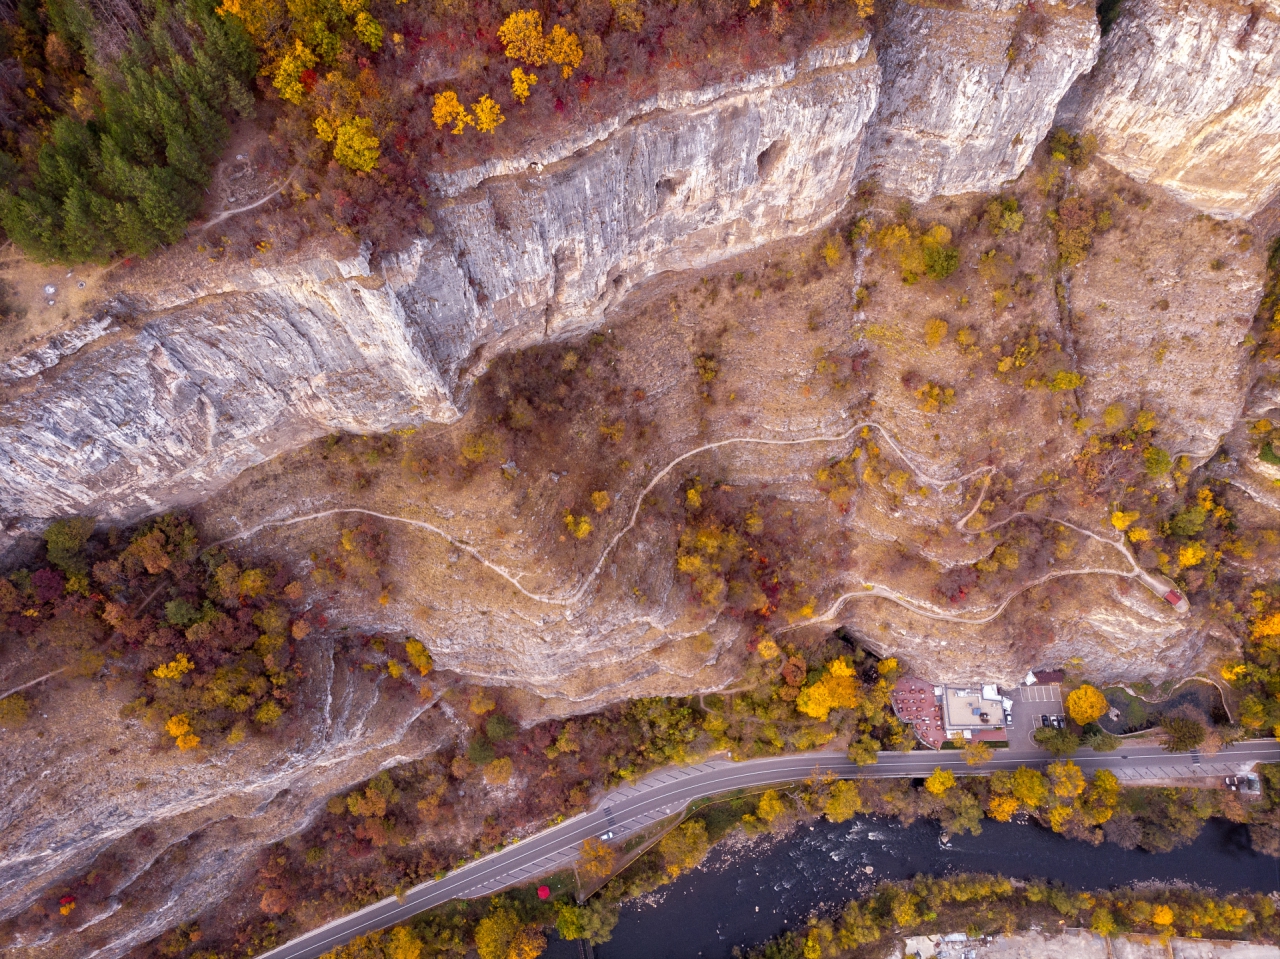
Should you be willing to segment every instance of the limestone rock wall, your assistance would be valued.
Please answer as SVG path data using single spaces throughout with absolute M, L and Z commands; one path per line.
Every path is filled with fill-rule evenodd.
M 885 80 L 859 172 L 876 178 L 882 189 L 920 201 L 935 195 L 994 190 L 1020 175 L 1052 123 L 1057 104 L 1078 77 L 1092 66 L 1098 54 L 1099 30 L 1091 3 L 1075 2 L 1021 5 L 1009 0 L 974 0 L 961 5 L 933 6 L 893 0 L 886 29 L 876 40 Z
M 373 268 L 365 255 L 248 272 L 141 294 L 24 356 L 6 358 L 0 369 L 0 526 L 0 551 L 12 533 L 70 513 L 92 513 L 118 522 L 201 499 L 253 464 L 332 430 L 380 431 L 411 422 L 454 420 L 468 385 L 497 353 L 598 323 L 635 285 L 663 271 L 695 268 L 762 244 L 815 229 L 836 215 L 858 178 L 874 174 L 885 191 L 913 197 L 995 190 L 1021 173 L 1055 116 L 1097 134 L 1105 160 L 1201 209 L 1219 214 L 1252 212 L 1265 202 L 1280 182 L 1280 0 L 1239 8 L 1193 0 L 1129 0 L 1091 74 L 1100 41 L 1089 3 L 1014 4 L 1011 0 L 974 0 L 962 6 L 917 6 L 896 0 L 873 49 L 866 36 L 818 48 L 799 60 L 716 87 L 665 94 L 537 152 L 433 177 L 435 231 Z
M 384 431 L 401 422 L 455 419 L 454 392 L 494 351 L 564 332 L 598 318 L 636 283 L 662 270 L 692 267 L 819 226 L 842 208 L 854 175 L 865 126 L 875 106 L 880 72 L 864 36 L 750 78 L 738 86 L 697 91 L 637 105 L 636 115 L 568 142 L 516 172 L 497 163 L 468 176 L 441 177 L 439 229 L 375 271 L 364 254 L 342 262 L 311 262 L 273 273 L 261 269 L 212 286 L 186 286 L 138 300 L 129 319 L 85 337 L 11 361 L 0 374 L 0 515 L 33 522 L 75 512 L 126 520 L 205 496 L 252 464 L 332 430 Z
M 143 314 L 140 320 L 111 324 L 99 337 L 45 371 L 10 363 L 7 400 L 0 407 L 0 512 L 29 518 L 84 513 L 124 518 L 153 512 L 210 493 L 250 466 L 328 430 L 384 430 L 411 417 L 449 418 L 454 412 L 448 389 L 420 345 L 420 334 L 380 278 L 370 276 L 366 257 L 345 261 L 311 261 L 277 275 L 250 275 L 226 292 L 207 293 L 175 308 Z
M 1248 5 L 1197 0 L 1128 0 L 1104 42 L 1099 62 L 1064 112 L 1064 120 L 1098 137 L 1101 157 L 1136 179 L 1161 186 L 1182 201 L 1217 216 L 1247 216 L 1261 209 L 1280 189 L 1280 2 L 1264 0 Z

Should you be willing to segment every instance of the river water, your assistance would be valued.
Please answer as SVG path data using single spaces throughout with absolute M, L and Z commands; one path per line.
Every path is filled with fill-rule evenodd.
M 937 823 L 921 820 L 907 828 L 892 820 L 862 817 L 846 823 L 802 825 L 785 836 L 726 841 L 713 849 L 704 865 L 641 901 L 625 905 L 611 941 L 595 948 L 596 959 L 726 959 L 734 946 L 754 946 L 789 929 L 803 926 L 813 909 L 833 912 L 883 879 L 904 879 L 920 873 L 939 875 L 964 871 L 997 873 L 1016 878 L 1045 878 L 1085 890 L 1148 881 L 1180 881 L 1215 887 L 1220 891 L 1280 891 L 1280 861 L 1252 852 L 1246 828 L 1221 820 L 1210 821 L 1194 844 L 1164 855 L 1124 850 L 1110 843 L 1096 847 L 1064 838 L 1034 824 L 1001 823 L 984 819 L 982 835 L 954 837 L 943 847 Z M 553 940 L 546 953 L 549 959 L 578 957 L 577 944 Z

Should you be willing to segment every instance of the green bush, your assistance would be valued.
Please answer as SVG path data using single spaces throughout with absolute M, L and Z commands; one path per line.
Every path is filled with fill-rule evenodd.
M 1161 727 L 1166 733 L 1168 737 L 1163 747 L 1166 752 L 1188 752 L 1199 746 L 1204 740 L 1206 736 L 1206 730 L 1202 724 L 1192 719 L 1181 717 L 1163 717 L 1160 722 Z
M 1034 741 L 1044 749 L 1048 751 L 1056 758 L 1074 753 L 1080 746 L 1082 740 L 1068 730 L 1045 726 L 1037 729 L 1033 735 Z
M 482 766 L 487 764 L 496 758 L 496 752 L 491 742 L 483 735 L 477 735 L 468 746 L 467 756 L 475 765 Z
M 494 713 L 486 722 L 485 728 L 488 738 L 494 742 L 500 742 L 510 739 L 518 733 L 519 727 L 511 719 L 500 713 Z
M 956 247 L 947 245 L 941 246 L 933 246 L 925 245 L 922 252 L 924 257 L 926 274 L 932 278 L 939 280 L 947 278 L 959 267 L 959 252 Z

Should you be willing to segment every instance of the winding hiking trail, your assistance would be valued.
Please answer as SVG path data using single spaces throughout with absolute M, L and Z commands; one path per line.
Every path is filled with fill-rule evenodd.
M 490 561 L 473 546 L 425 520 L 387 514 L 360 507 L 338 507 L 280 520 L 268 520 L 214 543 L 210 549 L 252 536 L 264 530 L 289 526 L 339 514 L 362 514 L 432 532 L 500 577 L 531 601 L 566 608 L 565 619 L 573 620 L 572 607 L 581 602 L 621 539 L 635 527 L 646 496 L 680 463 L 707 451 L 734 445 L 791 446 L 845 441 L 861 430 L 876 429 L 885 442 L 925 485 L 941 488 L 987 474 L 976 504 L 954 527 L 969 536 L 962 526 L 977 513 L 985 497 L 996 467 L 985 465 L 957 477 L 943 478 L 927 474 L 881 425 L 870 420 L 856 423 L 842 433 L 786 440 L 749 437 L 734 437 L 705 444 L 675 457 L 649 481 L 636 499 L 627 524 L 611 538 L 588 575 L 573 591 L 562 595 L 532 592 L 520 583 L 526 572 L 513 572 Z M 988 614 L 978 617 L 950 613 L 881 585 L 867 583 L 838 597 L 824 613 L 781 628 L 780 633 L 833 619 L 849 599 L 873 597 L 889 600 L 913 613 L 931 619 L 980 625 L 996 619 L 1018 595 L 1047 581 L 1067 575 L 1104 574 L 1138 579 L 1160 596 L 1165 587 L 1139 566 L 1126 546 L 1064 520 L 1048 517 L 1050 521 L 1063 525 L 1121 552 L 1130 566 L 1130 571 L 1102 568 L 1090 568 L 1053 571 L 1019 587 Z M 998 526 L 1030 513 L 1021 511 L 1001 521 Z
M 295 166 L 281 183 L 265 195 L 254 202 L 234 209 L 220 211 L 204 224 L 192 225 L 191 230 L 199 232 L 207 230 L 238 214 L 252 210 L 264 204 L 281 193 L 292 181 L 299 170 L 300 166 Z

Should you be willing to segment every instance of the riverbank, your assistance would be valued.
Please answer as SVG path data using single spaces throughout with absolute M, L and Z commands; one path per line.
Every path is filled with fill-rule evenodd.
M 712 850 L 702 865 L 658 890 L 622 904 L 610 941 L 595 946 L 596 959 L 730 959 L 735 949 L 750 950 L 789 934 L 803 934 L 812 918 L 835 919 L 850 900 L 866 900 L 885 882 L 904 882 L 921 875 L 1000 874 L 1016 882 L 1048 881 L 1071 891 L 1129 889 L 1152 895 L 1164 889 L 1210 889 L 1247 896 L 1280 892 L 1280 863 L 1249 848 L 1246 828 L 1218 819 L 1210 820 L 1196 841 L 1176 851 L 1158 854 L 1076 842 L 1032 823 L 985 822 L 981 835 L 944 837 L 936 822 L 920 820 L 908 826 L 880 817 L 860 816 L 841 825 L 824 821 L 799 824 L 780 836 L 732 834 Z M 985 931 L 1000 933 L 1026 929 L 1039 920 L 1043 928 L 1080 922 L 1080 914 L 1043 916 L 1019 903 L 1009 909 L 1014 926 L 1005 929 L 1006 914 L 986 914 L 960 923 L 961 932 L 974 921 Z M 578 955 L 576 943 L 551 941 L 545 954 L 551 959 L 572 959 Z M 923 927 L 923 932 L 955 932 L 943 924 Z M 876 938 L 883 955 L 891 935 Z M 1091 911 L 1083 910 L 1087 926 Z

